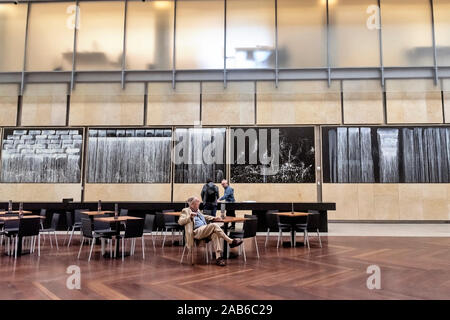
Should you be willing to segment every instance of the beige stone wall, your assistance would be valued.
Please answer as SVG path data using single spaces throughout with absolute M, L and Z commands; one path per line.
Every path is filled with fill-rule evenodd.
M 67 198 L 73 198 L 75 202 L 77 201 L 81 201 L 81 184 L 34 184 L 30 183 L 24 184 L 10 184 L 0 183 L 0 201 L 5 202 L 12 200 L 15 202 L 62 202 L 62 199 Z
M 202 83 L 202 125 L 250 125 L 255 124 L 255 82 L 228 82 L 226 90 L 222 82 L 210 82 L 208 83 Z
M 199 125 L 200 121 L 200 83 L 178 83 L 174 90 L 171 83 L 149 83 L 148 86 L 147 111 L 147 125 L 183 125 L 190 126 Z
M 279 184 L 268 184 L 258 183 L 256 184 L 233 184 L 232 186 L 235 191 L 235 197 L 237 201 L 247 201 L 270 202 L 317 202 L 317 188 L 315 184 L 304 183 L 298 184 L 281 183 Z
M 84 83 L 78 83 L 71 95 L 69 125 L 76 126 L 84 125 L 88 126 L 101 125 L 107 125 L 111 126 L 118 125 L 143 125 L 145 84 L 143 83 L 128 83 L 123 91 L 119 83 L 100 83 L 96 84 Z
M 140 201 L 144 202 L 159 201 L 171 201 L 171 184 L 85 184 L 85 201 L 96 201 L 100 200 L 105 201 Z
M 323 184 L 323 201 L 336 202 L 337 210 L 329 212 L 329 219 L 344 220 L 450 220 L 450 184 Z
M 386 80 L 386 98 L 387 120 L 388 124 L 398 124 L 425 123 L 430 124 L 443 123 L 443 116 L 441 90 L 440 86 L 435 86 L 432 80 L 405 79 L 401 80 Z
M 28 84 L 25 88 L 23 98 L 21 118 L 21 125 L 26 126 L 62 126 L 66 125 L 67 102 L 68 84 Z
M 294 124 L 340 124 L 342 118 L 341 111 L 340 82 L 334 81 L 329 89 L 326 81 L 288 81 L 280 82 L 277 89 L 273 81 L 257 82 L 257 124 L 267 125 Z
M 16 84 L 0 84 L 0 126 L 15 126 L 17 119 L 17 110 L 18 100 L 19 86 Z
M 351 80 L 347 81 L 343 81 L 343 108 L 344 124 L 381 124 L 384 122 L 383 107 L 383 94 L 380 81 L 376 80 Z

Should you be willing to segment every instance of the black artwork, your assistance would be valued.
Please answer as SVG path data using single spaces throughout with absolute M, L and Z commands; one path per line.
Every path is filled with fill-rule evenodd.
M 329 183 L 450 183 L 450 127 L 332 127 L 323 128 L 323 168 L 324 182 Z
M 79 183 L 81 178 L 81 153 L 83 138 L 81 129 L 60 130 L 56 129 L 7 129 L 4 133 L 2 153 L 2 182 L 11 183 Z
M 88 183 L 170 183 L 170 171 L 171 129 L 89 129 L 88 155 Z
M 238 183 L 315 183 L 315 160 L 314 137 L 314 128 L 283 127 L 281 128 L 233 128 L 231 132 L 231 146 L 232 150 L 231 165 L 231 182 Z
M 226 177 L 226 128 L 176 128 L 175 133 L 175 183 L 204 183 L 209 179 L 217 183 Z

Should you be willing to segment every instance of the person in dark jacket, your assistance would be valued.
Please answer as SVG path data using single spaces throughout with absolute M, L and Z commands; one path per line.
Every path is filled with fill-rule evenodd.
M 209 212 L 211 216 L 216 216 L 217 206 L 217 201 L 219 197 L 219 192 L 218 187 L 211 181 L 213 180 L 208 180 L 206 184 L 203 187 L 201 192 L 201 196 L 204 206 L 203 205 L 203 210 L 207 210 L 206 212 L 204 211 L 204 213 Z

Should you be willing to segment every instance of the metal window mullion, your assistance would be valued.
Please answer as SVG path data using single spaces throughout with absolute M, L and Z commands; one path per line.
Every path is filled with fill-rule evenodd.
M 73 45 L 72 66 L 71 78 L 70 89 L 70 94 L 71 94 L 74 88 L 75 78 L 76 56 L 77 50 L 77 40 L 78 32 L 77 32 L 79 25 L 79 13 L 80 9 L 79 4 L 79 0 L 77 0 L 75 6 L 76 4 L 75 15 L 74 34 Z
M 378 28 L 379 32 L 379 39 L 380 59 L 380 63 L 381 81 L 381 85 L 383 89 L 385 85 L 384 67 L 383 52 L 383 47 L 382 28 L 381 8 L 381 2 L 382 1 L 378 0 L 378 6 L 379 24 Z
M 438 73 L 437 54 L 436 44 L 435 25 L 434 7 L 434 3 L 433 0 L 430 0 L 431 12 L 431 16 L 432 36 L 433 53 L 434 67 L 434 74 L 435 72 L 434 82 L 435 86 L 438 85 L 439 80 Z
M 127 16 L 128 0 L 125 0 L 124 9 L 124 15 L 123 34 L 123 44 L 122 61 L 121 80 L 121 85 L 122 89 L 125 89 L 125 78 L 126 58 L 126 50 L 127 24 Z
M 223 76 L 223 83 L 225 89 L 227 86 L 227 73 L 226 58 L 227 52 L 226 54 L 227 46 L 227 0 L 224 0 L 224 50 L 223 55 L 224 53 L 223 62 L 223 69 L 224 67 Z
M 278 5 L 277 0 L 275 0 L 275 87 L 278 88 L 279 76 L 279 71 L 278 52 Z
M 21 76 L 21 78 L 20 95 L 24 95 L 23 94 L 25 83 L 25 74 L 26 66 L 27 58 L 26 60 L 27 55 L 28 39 L 29 19 L 30 12 L 31 8 L 31 5 L 29 1 L 27 4 L 27 5 L 26 26 L 25 31 L 24 48 L 23 65 Z
M 327 43 L 327 64 L 328 82 L 328 87 L 332 86 L 331 85 L 331 75 L 330 56 L 330 35 L 329 16 L 329 0 L 327 0 L 326 3 L 326 12 L 327 32 L 327 39 L 326 37 Z
M 176 85 L 176 78 L 175 80 L 176 74 L 176 22 L 177 4 L 177 0 L 174 0 L 174 22 L 173 41 L 173 54 L 172 65 L 173 63 L 172 70 L 172 88 L 175 89 Z

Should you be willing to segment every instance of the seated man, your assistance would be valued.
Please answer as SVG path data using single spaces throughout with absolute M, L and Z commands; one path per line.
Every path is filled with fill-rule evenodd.
M 228 242 L 232 248 L 242 244 L 242 240 L 229 238 L 223 231 L 217 223 L 207 223 L 213 221 L 220 222 L 222 219 L 202 214 L 199 209 L 200 201 L 197 197 L 190 197 L 187 201 L 190 207 L 183 209 L 178 222 L 181 225 L 185 226 L 186 245 L 190 248 L 193 244 L 193 239 L 197 239 L 199 240 L 207 238 L 211 238 L 216 252 L 216 264 L 220 266 L 225 266 L 226 264 L 222 257 L 222 249 L 220 239 L 221 238 Z

